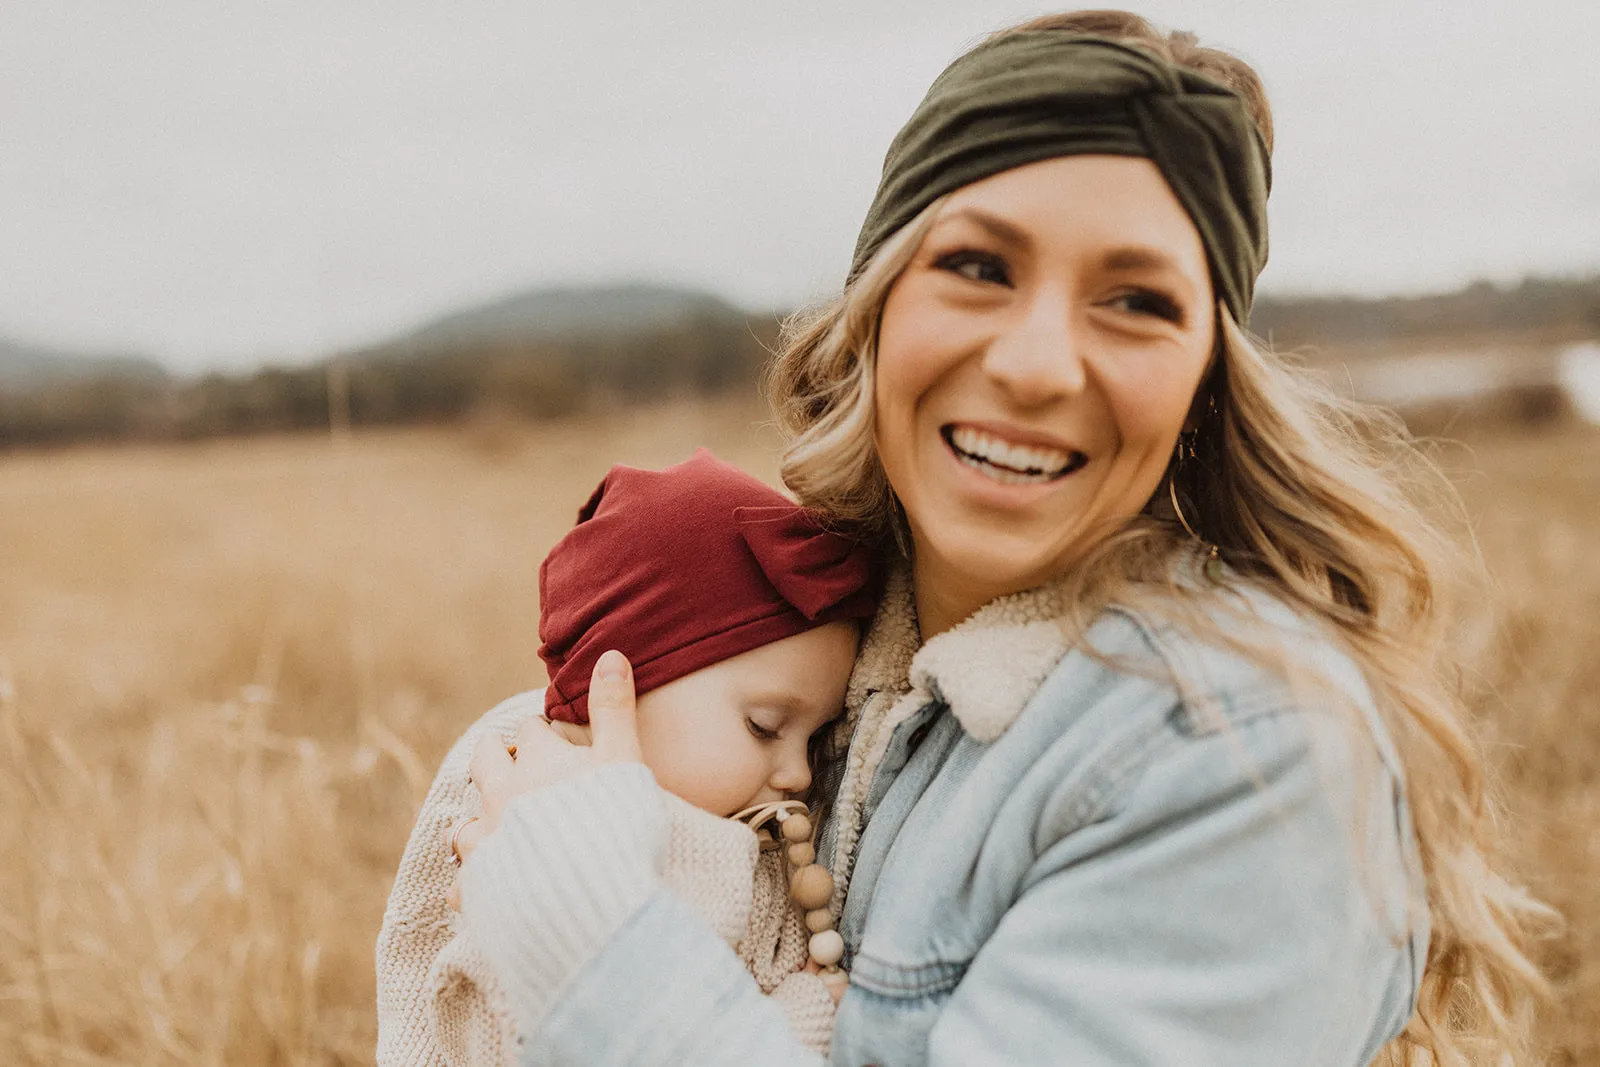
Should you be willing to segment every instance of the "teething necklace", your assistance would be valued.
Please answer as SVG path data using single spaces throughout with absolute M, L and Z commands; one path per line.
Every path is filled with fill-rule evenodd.
M 814 830 L 807 805 L 799 801 L 785 800 L 752 806 L 731 817 L 738 821 L 746 822 L 756 833 L 764 849 L 784 843 L 786 860 L 792 872 L 789 885 L 790 897 L 804 912 L 804 921 L 810 936 L 808 944 L 810 959 L 820 966 L 822 980 L 832 989 L 847 982 L 848 978 L 838 965 L 844 954 L 844 940 L 835 927 L 833 915 L 827 906 L 833 895 L 834 883 L 831 873 L 816 861 L 816 852 L 811 840 Z M 766 824 L 775 820 L 780 837 L 775 839 Z

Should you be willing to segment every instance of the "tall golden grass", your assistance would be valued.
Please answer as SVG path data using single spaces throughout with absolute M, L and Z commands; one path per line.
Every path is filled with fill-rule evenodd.
M 423 431 L 11 456 L 0 461 L 0 760 L 0 849 L 0 1040 L 8 1062 L 35 1064 L 368 1064 L 374 1043 L 372 948 L 391 874 L 434 765 L 456 733 L 492 702 L 543 680 L 536 656 L 537 564 L 611 462 L 663 466 L 702 444 L 768 479 L 775 475 L 775 440 L 750 404 L 681 402 L 595 421 Z M 1450 454 L 1501 589 L 1463 628 L 1483 682 L 1479 711 L 1493 725 L 1526 876 L 1570 917 L 1567 935 L 1543 948 L 1563 993 L 1545 1016 L 1554 1063 L 1600 1062 L 1600 713 L 1593 702 L 1600 689 L 1600 434 L 1570 430 L 1502 436 Z

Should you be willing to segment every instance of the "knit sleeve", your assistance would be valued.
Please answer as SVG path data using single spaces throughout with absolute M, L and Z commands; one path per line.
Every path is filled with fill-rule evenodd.
M 486 732 L 508 737 L 522 721 L 543 712 L 542 691 L 531 691 L 512 698 L 492 709 L 466 731 L 446 755 L 420 809 L 396 872 L 375 949 L 378 1032 L 376 1059 L 379 1067 L 434 1067 L 452 1060 L 440 1036 L 446 1032 L 460 1035 L 465 1046 L 482 1047 L 500 1032 L 500 1020 L 488 1011 L 455 1010 L 476 995 L 470 981 L 442 981 L 444 973 L 460 973 L 457 940 L 457 916 L 444 899 L 456 872 L 446 836 L 455 820 L 480 813 L 479 799 L 468 783 L 468 766 L 474 745 Z M 460 1021 L 460 1026 L 440 1024 L 446 1015 Z M 464 974 L 479 973 L 467 965 Z M 466 1037 L 469 1031 L 484 1040 Z
M 803 913 L 793 902 L 789 893 L 790 873 L 779 848 L 769 848 L 761 853 L 756 863 L 750 890 L 749 921 L 736 950 L 764 994 L 772 993 L 782 981 L 803 968 L 809 957 L 809 933 L 803 924 Z
M 665 794 L 671 828 L 663 881 L 668 889 L 691 906 L 738 954 L 759 987 L 781 1009 L 795 1036 L 811 1049 L 826 1056 L 832 1036 L 835 1011 L 833 998 L 819 976 L 801 970 L 809 956 L 809 936 L 801 913 L 788 896 L 788 871 L 779 849 L 758 850 L 756 835 L 744 824 L 711 815 L 670 794 Z
M 748 929 L 736 950 L 760 988 L 782 1010 L 796 1037 L 812 1050 L 826 1055 L 833 1032 L 835 1004 L 820 977 L 802 970 L 809 958 L 809 932 L 804 925 L 802 912 L 789 896 L 789 869 L 779 848 L 762 851 L 754 872 Z
M 489 962 L 514 1007 L 522 1034 L 532 1033 L 574 975 L 661 885 L 671 825 L 663 795 L 648 769 L 639 763 L 610 764 L 511 800 L 498 826 L 474 851 L 462 870 L 462 922 Z
M 736 946 L 744 937 L 752 918 L 752 882 L 758 854 L 757 837 L 748 826 L 701 810 L 671 793 L 660 792 L 669 823 L 669 842 L 662 869 L 663 884 L 697 911 L 726 943 Z
M 483 840 L 462 872 L 462 922 L 512 1003 L 525 1039 L 546 1046 L 542 1023 L 581 972 L 662 888 L 731 944 L 741 933 L 741 949 L 750 949 L 750 930 L 738 918 L 780 915 L 776 940 L 763 939 L 763 964 L 787 966 L 767 999 L 784 1014 L 795 1037 L 813 1052 L 828 1048 L 835 1008 L 826 986 L 814 974 L 796 973 L 805 960 L 801 925 L 788 900 L 771 892 L 775 867 L 765 863 L 754 882 L 767 893 L 750 894 L 756 840 L 747 827 L 700 813 L 662 791 L 645 766 L 630 763 L 602 767 L 511 801 L 499 829 Z
M 834 1027 L 836 1007 L 831 994 L 822 979 L 814 973 L 800 972 L 787 976 L 769 995 L 782 1011 L 796 1037 L 808 1048 L 824 1056 L 828 1054 Z

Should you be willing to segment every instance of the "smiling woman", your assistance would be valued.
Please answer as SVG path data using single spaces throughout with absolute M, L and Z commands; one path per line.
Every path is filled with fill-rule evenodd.
M 1021 166 L 964 186 L 931 208 L 928 232 L 884 301 L 878 336 L 875 387 L 876 453 L 904 511 L 915 550 L 917 587 L 941 592 L 939 603 L 919 596 L 918 610 L 924 638 L 948 629 L 994 598 L 1034 587 L 1058 575 L 1083 551 L 1142 511 L 1160 485 L 1214 349 L 1215 305 L 1203 248 L 1194 227 L 1152 162 L 1126 157 L 1068 156 Z
M 840 298 L 792 323 L 770 381 L 780 420 L 793 436 L 782 474 L 798 497 L 876 545 L 893 572 L 854 668 L 825 786 L 837 788 L 815 848 L 837 887 L 829 908 L 850 974 L 830 1048 L 834 1063 L 1319 1064 L 1518 1063 L 1527 1045 L 1526 994 L 1540 979 L 1522 952 L 1524 924 L 1541 910 L 1500 874 L 1479 752 L 1465 721 L 1457 664 L 1442 639 L 1448 576 L 1460 553 L 1417 504 L 1437 483 L 1431 469 L 1381 415 L 1340 403 L 1254 345 L 1243 331 L 1265 254 L 1271 120 L 1258 80 L 1243 62 L 1119 12 L 1051 16 L 994 36 L 950 64 L 894 142 Z M 542 842 L 553 794 L 490 792 L 508 816 L 463 871 L 464 915 L 522 1006 L 529 1063 L 810 1063 L 734 965 L 664 888 L 650 861 L 571 850 L 535 869 L 514 862 Z M 501 887 L 534 879 L 540 898 L 605 890 L 612 910 L 573 919 L 596 933 L 572 967 L 548 967 L 548 944 L 571 945 L 562 920 L 529 912 Z M 627 772 L 603 767 L 579 785 L 602 827 L 626 816 L 603 797 Z M 599 723 L 632 724 L 626 686 L 590 706 Z

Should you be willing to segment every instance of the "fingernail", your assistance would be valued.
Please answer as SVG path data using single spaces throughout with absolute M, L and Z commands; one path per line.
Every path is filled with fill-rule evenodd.
M 609 650 L 600 657 L 597 664 L 597 677 L 606 681 L 621 681 L 627 677 L 628 665 L 626 658 L 619 652 L 615 650 Z

